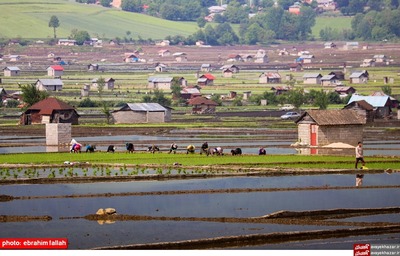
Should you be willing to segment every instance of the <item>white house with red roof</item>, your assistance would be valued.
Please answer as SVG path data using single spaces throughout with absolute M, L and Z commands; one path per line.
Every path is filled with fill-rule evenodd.
M 53 65 L 47 68 L 47 74 L 48 76 L 57 77 L 61 77 L 63 74 L 64 68 L 60 65 Z

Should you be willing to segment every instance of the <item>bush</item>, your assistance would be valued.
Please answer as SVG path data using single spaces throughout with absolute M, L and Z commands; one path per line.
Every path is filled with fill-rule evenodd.
M 78 107 L 88 108 L 93 107 L 97 107 L 100 105 L 97 102 L 93 101 L 89 98 L 85 98 L 85 99 L 81 101 L 78 105 Z

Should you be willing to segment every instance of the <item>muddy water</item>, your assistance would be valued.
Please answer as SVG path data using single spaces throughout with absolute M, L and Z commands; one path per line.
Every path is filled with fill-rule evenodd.
M 94 213 L 100 208 L 113 207 L 121 214 L 162 217 L 235 217 L 245 218 L 259 216 L 282 210 L 296 211 L 339 208 L 370 208 L 399 206 L 400 189 L 396 188 L 382 188 L 378 189 L 356 188 L 354 175 L 314 175 L 308 176 L 264 177 L 238 177 L 207 179 L 189 179 L 185 180 L 125 182 L 111 183 L 27 185 L 0 185 L 0 194 L 15 196 L 40 196 L 44 198 L 0 202 L 0 215 L 48 215 L 52 217 L 51 221 L 12 222 L 0 223 L 0 237 L 69 237 L 70 248 L 90 248 L 102 246 L 143 243 L 150 243 L 227 236 L 236 236 L 250 234 L 344 228 L 346 225 L 307 225 L 291 224 L 222 222 L 200 221 L 162 221 L 158 220 L 120 221 L 110 224 L 82 219 L 63 219 L 63 217 L 81 217 Z M 187 193 L 176 195 L 155 194 L 151 195 L 68 198 L 47 198 L 43 196 L 107 193 L 161 191 L 175 191 L 184 189 Z M 364 177 L 364 186 L 381 185 L 379 186 L 400 185 L 400 174 L 369 174 Z M 194 194 L 190 192 L 199 189 L 222 189 L 225 188 L 293 188 L 292 191 L 223 193 L 210 193 Z M 399 222 L 398 215 L 382 215 L 351 218 L 354 222 L 363 221 L 376 221 Z M 335 248 L 348 249 L 345 241 L 327 239 L 323 249 Z M 296 248 L 297 243 L 291 244 L 275 245 L 274 248 Z M 312 242 L 304 242 L 305 248 L 319 247 Z M 312 190 L 296 191 L 295 188 L 306 188 L 317 187 L 322 189 Z M 371 243 L 387 236 L 382 235 L 372 238 Z M 329 187 L 342 187 L 346 189 L 329 189 Z M 258 248 L 270 248 L 266 245 Z M 398 237 L 395 233 L 392 237 Z
M 227 153 L 232 149 L 240 147 L 244 154 L 257 154 L 260 146 L 264 147 L 269 155 L 279 154 L 300 154 L 305 150 L 289 147 L 296 140 L 293 138 L 287 138 L 279 136 L 252 135 L 245 138 L 231 137 L 227 136 L 220 138 L 204 135 L 200 138 L 192 137 L 156 136 L 129 135 L 127 136 L 107 136 L 85 137 L 78 137 L 74 139 L 83 144 L 97 144 L 97 150 L 106 151 L 108 146 L 112 144 L 117 146 L 117 152 L 123 152 L 125 149 L 125 142 L 133 142 L 136 150 L 145 151 L 149 145 L 155 144 L 159 146 L 161 150 L 168 150 L 171 143 L 176 142 L 179 146 L 178 151 L 184 151 L 187 145 L 192 144 L 199 148 L 204 141 L 208 141 L 211 147 L 222 146 Z M 62 147 L 44 146 L 45 142 L 44 138 L 37 137 L 33 138 L 32 137 L 20 138 L 0 136 L 0 142 L 6 144 L 0 148 L 0 154 L 13 153 L 36 152 L 67 152 L 70 148 Z M 364 141 L 364 156 L 380 155 L 385 156 L 400 156 L 400 141 L 396 140 L 378 141 Z M 330 149 L 319 150 L 323 154 L 341 154 L 338 150 Z M 343 150 L 342 154 L 348 154 L 346 150 Z

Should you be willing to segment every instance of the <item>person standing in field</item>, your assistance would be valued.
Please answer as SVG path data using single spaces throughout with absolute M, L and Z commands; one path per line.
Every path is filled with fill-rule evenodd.
M 365 162 L 363 158 L 363 152 L 362 143 L 360 142 L 358 142 L 358 144 L 355 149 L 356 159 L 355 165 L 355 169 L 357 169 L 358 163 L 359 162 L 361 161 L 362 165 L 363 168 L 365 166 Z

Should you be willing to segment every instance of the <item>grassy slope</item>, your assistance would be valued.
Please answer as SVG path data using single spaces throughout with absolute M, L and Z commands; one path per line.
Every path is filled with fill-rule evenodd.
M 320 34 L 319 36 L 320 30 L 321 30 L 327 27 L 331 27 L 333 29 L 338 31 L 342 31 L 344 29 L 350 29 L 351 27 L 351 21 L 352 17 L 317 17 L 315 26 L 312 29 L 312 33 L 315 38 L 320 38 Z
M 141 14 L 124 12 L 116 9 L 105 8 L 100 6 L 79 4 L 71 0 L 0 0 L 0 24 L 8 24 L 0 27 L 0 37 L 12 38 L 16 37 L 29 38 L 51 38 L 53 35 L 53 29 L 48 27 L 48 23 L 52 15 L 56 15 L 60 21 L 60 26 L 57 30 L 57 35 L 59 38 L 66 37 L 70 34 L 71 30 L 75 28 L 88 31 L 91 35 L 104 38 L 124 37 L 127 31 L 131 31 L 131 37 L 138 40 L 138 35 L 145 39 L 149 38 L 156 39 L 162 39 L 169 35 L 176 35 L 178 34 L 186 36 L 195 32 L 198 28 L 196 22 L 176 22 L 164 20 Z M 313 35 L 319 39 L 319 31 L 328 26 L 339 29 L 350 28 L 350 23 L 351 19 L 346 17 L 317 17 L 317 23 L 313 29 Z
M 57 35 L 59 38 L 68 36 L 72 29 L 86 30 L 93 36 L 97 35 L 101 37 L 111 38 L 116 37 L 122 37 L 126 35 L 126 31 L 131 31 L 131 37 L 137 39 L 139 34 L 143 38 L 161 39 L 169 35 L 181 34 L 186 36 L 192 34 L 197 28 L 197 24 L 188 22 L 178 22 L 168 21 L 140 14 L 124 12 L 119 10 L 101 7 L 101 6 L 78 4 L 70 1 L 64 0 L 0 0 L 0 24 L 8 24 L 0 27 L 0 37 L 7 37 L 38 38 L 53 37 L 53 29 L 48 27 L 48 23 L 52 15 L 56 15 L 60 21 L 60 26 L 57 30 Z

